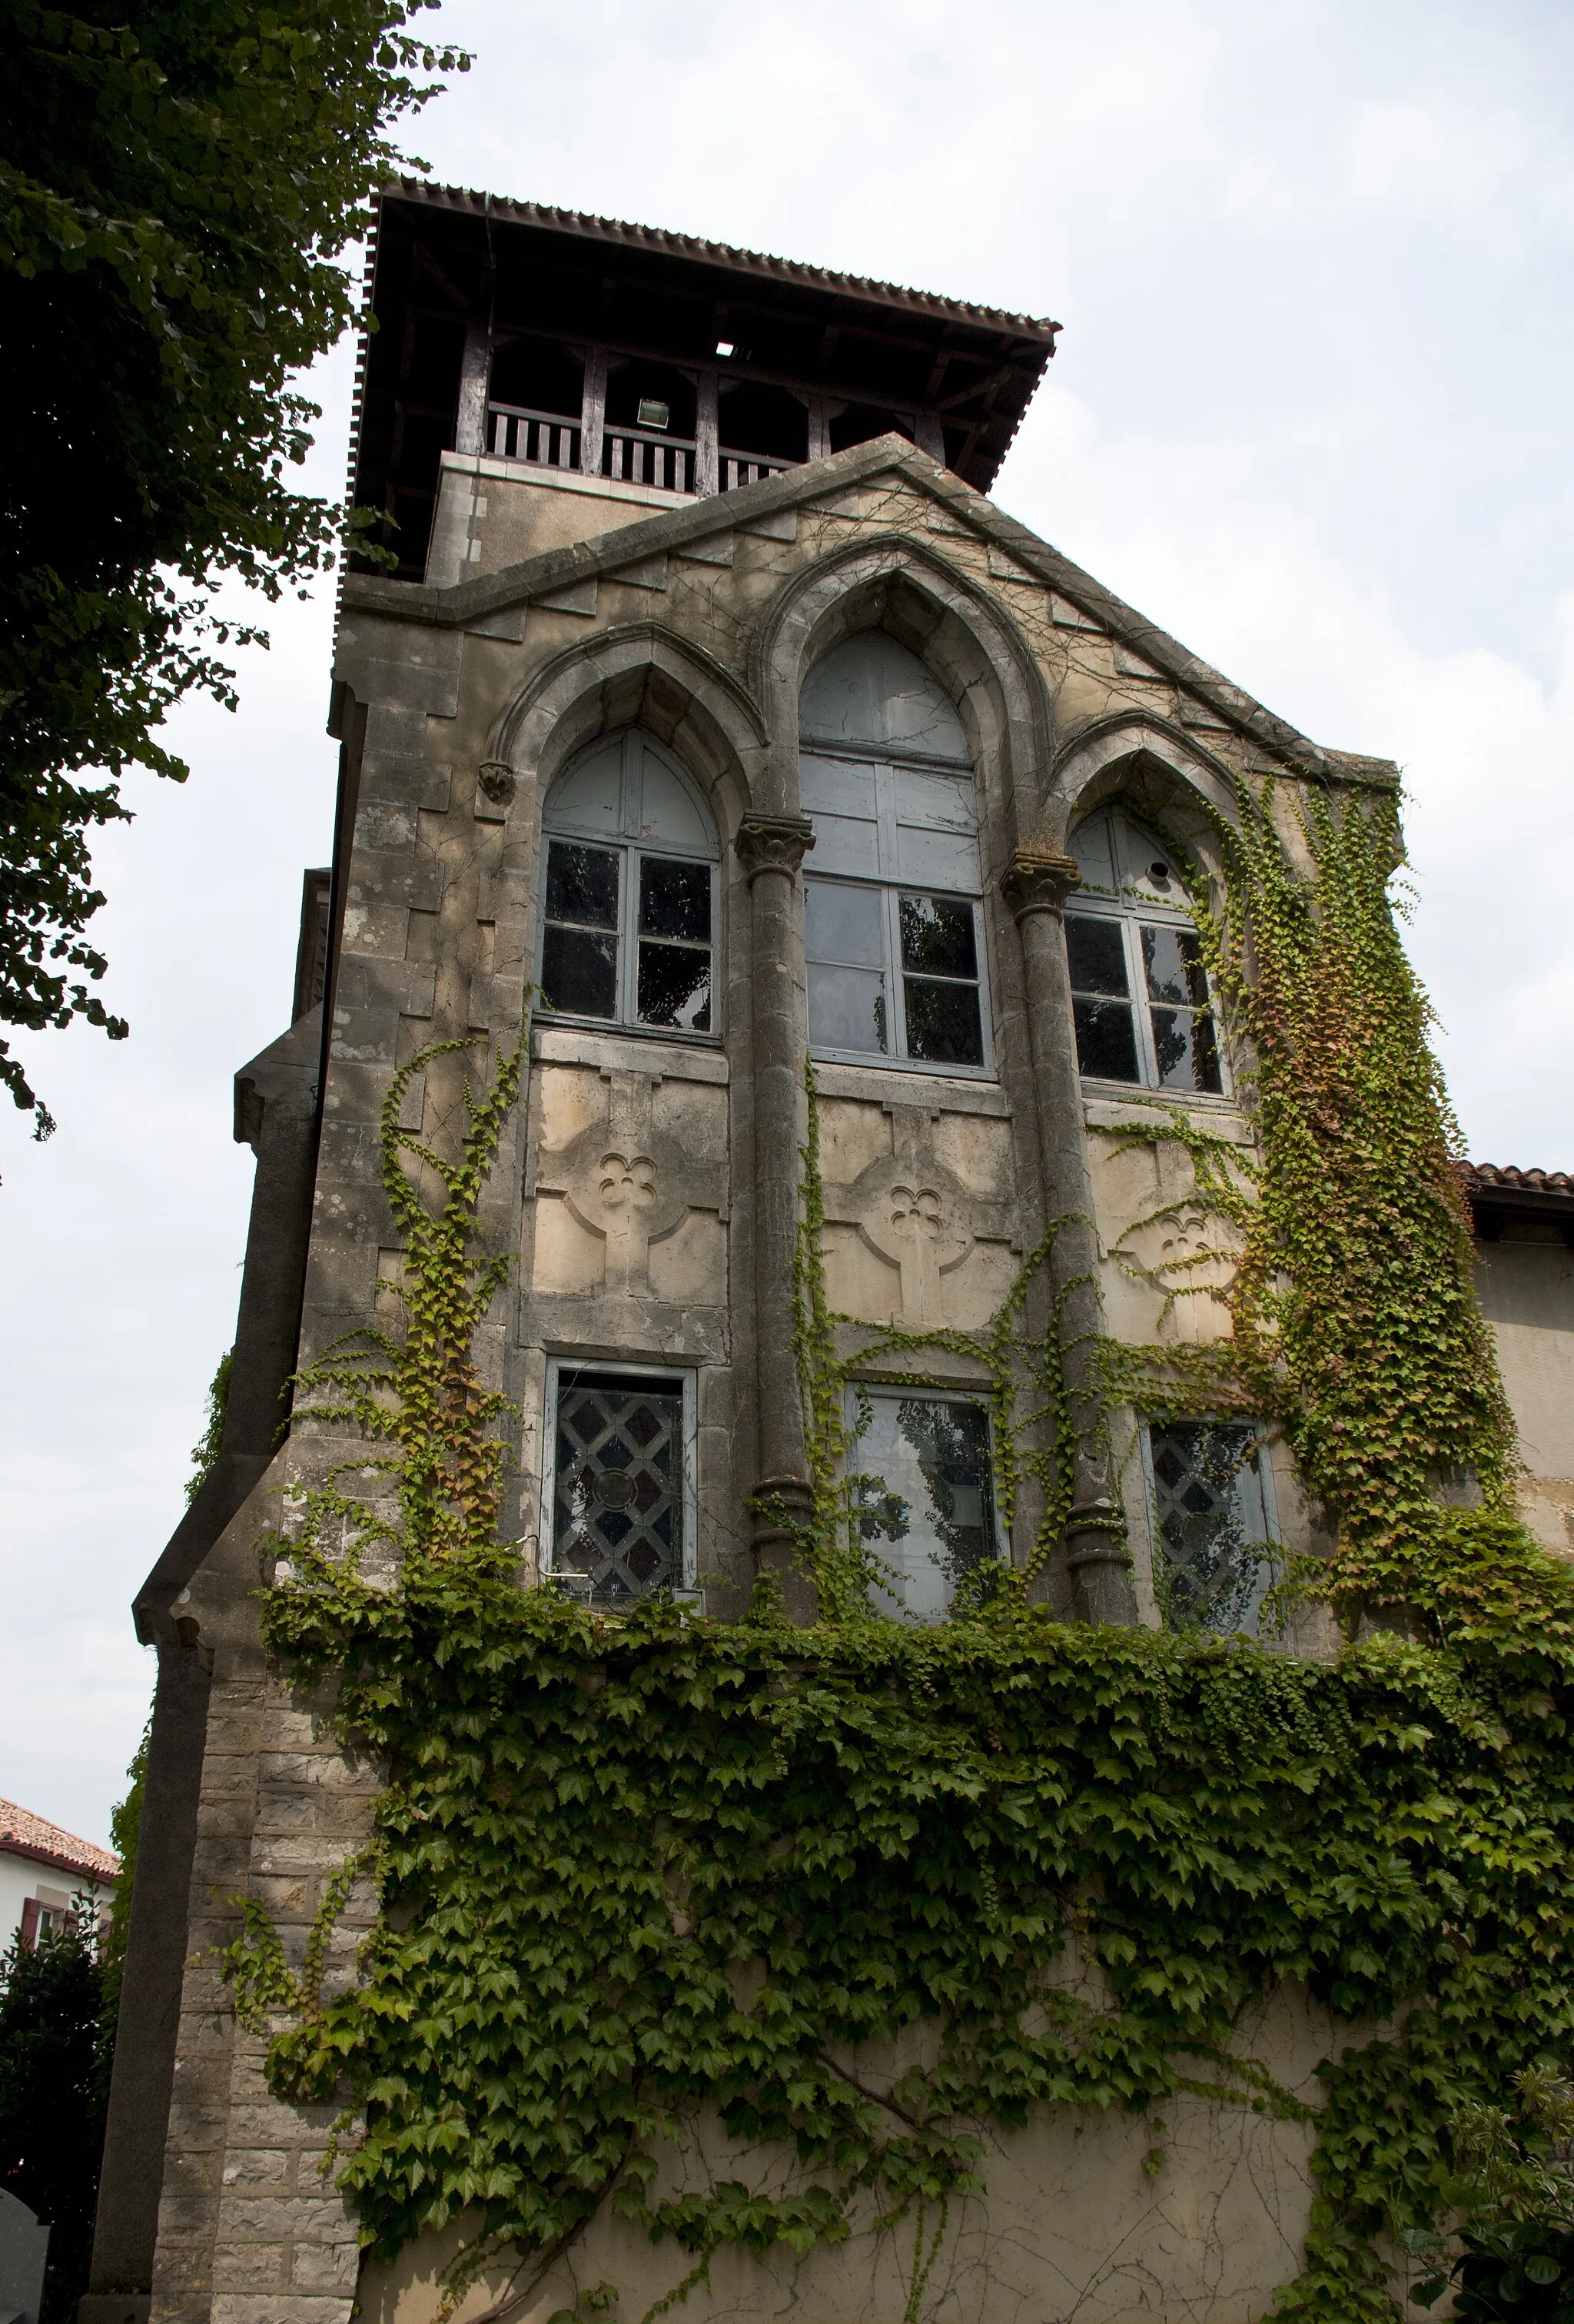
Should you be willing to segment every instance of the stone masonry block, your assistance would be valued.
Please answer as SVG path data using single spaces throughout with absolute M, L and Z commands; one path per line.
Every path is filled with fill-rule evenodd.
M 219 2234 L 232 2240 L 280 2240 L 307 2237 L 318 2242 L 354 2241 L 355 2229 L 339 2199 L 318 2196 L 315 2201 L 298 2197 L 281 2198 L 264 2193 L 250 2195 L 240 2190 L 226 2194 L 219 2216 Z
M 281 2243 L 241 2242 L 221 2239 L 215 2244 L 213 2258 L 213 2281 L 229 2292 L 247 2291 L 270 2293 L 282 2286 L 289 2278 L 289 2255 L 287 2246 Z
M 289 2281 L 292 2290 L 303 2292 L 354 2292 L 358 2278 L 361 2255 L 356 2240 L 325 2246 L 297 2244 L 290 2255 Z
M 275 2148 L 232 2150 L 226 2158 L 223 2169 L 223 2181 L 226 2188 L 264 2188 L 281 2192 L 288 2184 L 290 2158 L 281 2151 Z
M 252 2294 L 222 2292 L 215 2295 L 212 2310 L 212 2324 L 346 2324 L 353 2303 L 349 2294 L 336 2296 L 294 2293 Z
M 364 758 L 361 779 L 362 807 L 375 799 L 441 815 L 448 810 L 451 790 L 451 774 L 447 766 L 435 764 L 422 756 L 368 752 Z

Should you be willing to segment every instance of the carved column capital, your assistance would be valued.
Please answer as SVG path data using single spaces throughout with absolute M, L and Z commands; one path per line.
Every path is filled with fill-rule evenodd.
M 796 876 L 805 853 L 815 844 L 812 823 L 808 817 L 750 813 L 744 818 L 733 843 L 750 886 L 760 873 L 769 872 Z
M 1016 849 L 1000 880 L 1000 892 L 1007 905 L 1018 921 L 1035 913 L 1059 913 L 1068 895 L 1081 884 L 1082 875 L 1074 859 L 1053 851 L 1028 845 Z

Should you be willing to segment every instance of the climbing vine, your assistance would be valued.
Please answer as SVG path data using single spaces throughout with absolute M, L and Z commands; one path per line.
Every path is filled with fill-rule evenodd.
M 1244 797 L 1223 895 L 1199 913 L 1216 979 L 1256 1059 L 1261 1167 L 1160 1114 L 1129 1136 L 1179 1139 L 1234 1271 L 1170 1279 L 1176 1296 L 1225 1297 L 1236 1333 L 1227 1348 L 1158 1346 L 1111 1357 L 1105 1399 L 1178 1411 L 1201 1392 L 1275 1417 L 1339 1531 L 1325 1583 L 1346 1613 L 1403 1603 L 1409 1625 L 1363 1633 L 1330 1665 L 1225 1640 L 1057 1624 L 1009 1577 L 925 1632 L 873 1615 L 857 1443 L 818 1249 L 824 1217 L 812 1086 L 796 1312 L 815 1507 L 803 1541 L 818 1584 L 818 1627 L 789 1628 L 764 1590 L 741 1622 L 702 1621 L 660 1597 L 615 1618 L 525 1588 L 496 1532 L 506 1416 L 470 1351 L 502 1272 L 476 1248 L 474 1214 L 524 1058 L 506 1056 L 451 1161 L 397 1126 L 417 1059 L 396 1078 L 382 1115 L 385 1185 L 405 1234 L 408 1330 L 334 1349 L 298 1385 L 295 1416 L 360 1429 L 389 1498 L 354 1490 L 343 1467 L 300 1499 L 263 1606 L 267 1643 L 293 1673 L 335 1681 L 343 1730 L 388 1767 L 372 1840 L 331 1887 L 299 1969 L 255 1904 L 226 1960 L 242 2012 L 273 2031 L 268 2072 L 281 2096 L 344 2107 L 336 2170 L 377 2254 L 463 2223 L 455 2287 L 492 2268 L 507 2279 L 498 2313 L 524 2304 L 606 2213 L 677 2249 L 667 2310 L 730 2248 L 785 2261 L 870 2225 L 889 2232 L 910 2320 L 939 2292 L 957 2207 L 988 2188 L 990 2141 L 1057 2105 L 1133 2114 L 1161 2184 L 1176 2108 L 1196 2099 L 1302 2119 L 1242 2032 L 1252 2006 L 1292 1981 L 1368 2034 L 1321 2065 L 1306 2266 L 1275 2311 L 1335 2324 L 1400 2315 L 1385 2248 L 1433 2273 L 1482 2119 L 1574 2051 L 1574 1588 L 1512 1516 L 1512 1434 L 1467 1277 L 1468 1248 L 1424 1010 L 1387 917 L 1388 810 L 1309 801 L 1301 871 L 1280 837 L 1273 792 Z M 940 1350 L 990 1382 L 1003 1505 L 1033 1481 L 1044 1506 L 1026 1570 L 1044 1561 L 1069 1506 L 1063 1306 L 1041 1281 L 1058 1222 L 981 1333 L 867 1333 L 860 1376 Z M 323 1978 L 334 1919 L 359 1870 L 382 1902 L 352 1984 Z M 1442 1470 L 1469 1470 L 1480 1506 L 1444 1507 Z

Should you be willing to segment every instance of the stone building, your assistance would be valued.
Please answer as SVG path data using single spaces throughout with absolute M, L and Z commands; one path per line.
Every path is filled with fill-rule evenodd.
M 985 1324 L 1051 1219 L 1069 1217 L 1048 1263 L 1077 1333 L 1192 1343 L 1226 1332 L 1197 1218 L 1143 1224 L 1184 1190 L 1185 1155 L 1119 1139 L 1158 1100 L 1251 1153 L 1255 1122 L 1197 946 L 1178 850 L 1210 877 L 1238 775 L 1362 793 L 1392 788 L 1393 765 L 1324 748 L 1294 731 L 994 505 L 988 492 L 1054 346 L 1054 326 L 635 227 L 404 182 L 383 198 L 354 453 L 354 498 L 387 514 L 396 572 L 345 581 L 330 714 L 342 763 L 333 868 L 307 873 L 292 1026 L 236 1076 L 235 1133 L 257 1152 L 257 1180 L 222 1457 L 136 1602 L 161 1672 L 88 2323 L 345 2324 L 358 2287 L 354 2222 L 319 2175 L 327 2115 L 273 2100 L 213 1961 L 244 1890 L 298 1930 L 365 1830 L 378 1783 L 266 1666 L 256 1635 L 256 1545 L 295 1487 L 355 1447 L 308 1428 L 279 1441 L 282 1383 L 343 1334 L 386 1314 L 400 1254 L 379 1176 L 378 1112 L 395 1068 L 441 1041 L 468 1045 L 416 1076 L 403 1120 L 439 1140 L 452 1129 L 465 1063 L 482 1072 L 515 1039 L 534 986 L 528 1087 L 484 1198 L 486 1232 L 514 1269 L 482 1339 L 485 1366 L 523 1416 L 505 1528 L 524 1572 L 612 1609 L 656 1587 L 699 1593 L 711 1615 L 739 1613 L 761 1564 L 780 1568 L 794 1612 L 814 1613 L 786 1524 L 809 1491 L 791 1311 L 809 1055 L 818 1093 L 828 1301 L 841 1314 L 918 1332 Z M 1303 2130 L 1244 2113 L 1221 2125 L 1195 2103 L 1177 2191 L 1150 2192 L 1130 2126 L 1045 2126 L 1003 2163 L 997 2209 L 948 2278 L 961 2315 L 1247 2319 L 1293 2267 L 1309 2199 Z M 1044 1587 L 1067 1619 L 1157 1624 L 1162 1591 L 1220 1628 L 1251 1628 L 1275 1543 L 1315 1547 L 1318 1525 L 1282 1444 L 1202 1412 L 1080 1453 L 1073 1506 Z M 907 1509 L 881 1594 L 888 1612 L 929 1621 L 980 1560 L 1023 1554 L 991 1500 L 988 1380 L 954 1353 L 865 1383 L 861 1461 Z M 1574 1190 L 1565 1179 L 1482 1168 L 1471 1177 L 1487 1301 L 1524 1426 L 1530 1520 L 1560 1551 L 1574 1508 Z M 857 2241 L 755 2305 L 717 2279 L 713 2313 L 887 2314 Z M 427 2324 L 434 2255 L 363 2282 L 362 2308 Z M 1293 2084 L 1311 2073 L 1327 2029 L 1286 1999 L 1261 2037 Z

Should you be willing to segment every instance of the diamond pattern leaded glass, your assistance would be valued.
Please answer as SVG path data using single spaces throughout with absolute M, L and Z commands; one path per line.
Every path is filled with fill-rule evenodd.
M 561 1376 L 558 1395 L 552 1564 L 555 1571 L 584 1572 L 591 1577 L 593 1603 L 614 1607 L 663 1587 L 683 1585 L 682 1503 L 683 1405 L 681 1388 L 674 1382 L 577 1372 Z
M 1149 1445 L 1155 1508 L 1155 1578 L 1169 1626 L 1206 1629 L 1217 1633 L 1254 1632 L 1272 1571 L 1260 1469 L 1260 1439 L 1251 1424 L 1193 1421 L 1151 1426 Z

